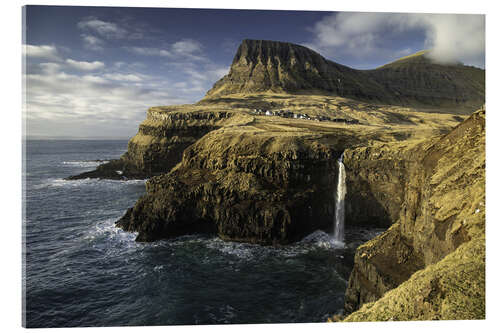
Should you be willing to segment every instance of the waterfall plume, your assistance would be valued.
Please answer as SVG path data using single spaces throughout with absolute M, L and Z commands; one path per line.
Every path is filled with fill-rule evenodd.
M 339 159 L 337 160 L 338 172 L 337 186 L 335 200 L 335 212 L 334 229 L 334 233 L 333 237 L 335 241 L 342 242 L 344 241 L 344 227 L 345 211 L 344 213 L 345 206 L 346 184 L 345 179 L 346 177 L 345 172 L 345 168 L 343 162 L 343 152 Z

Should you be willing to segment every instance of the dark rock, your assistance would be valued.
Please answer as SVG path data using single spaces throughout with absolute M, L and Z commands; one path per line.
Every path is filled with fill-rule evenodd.
M 341 153 L 325 145 L 319 144 L 310 139 L 291 137 L 284 138 L 241 132 L 214 131 L 184 151 L 182 162 L 169 173 L 150 179 L 147 184 L 147 194 L 138 201 L 132 209 L 116 224 L 126 230 L 139 232 L 137 240 L 148 241 L 171 237 L 186 233 L 215 232 L 224 239 L 266 244 L 286 244 L 297 240 L 317 229 L 329 230 L 333 223 L 336 168 L 336 160 Z

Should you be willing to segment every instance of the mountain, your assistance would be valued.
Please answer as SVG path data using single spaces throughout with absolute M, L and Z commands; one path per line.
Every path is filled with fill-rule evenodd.
M 275 41 L 253 40 L 246 39 L 242 42 L 235 56 L 228 75 L 215 83 L 212 89 L 208 92 L 206 96 L 224 95 L 240 93 L 266 92 L 264 91 L 293 93 L 302 92 L 331 92 L 343 96 L 353 96 L 367 98 L 382 98 L 387 99 L 391 96 L 374 81 L 361 72 L 325 59 L 319 54 L 305 47 L 295 44 Z
M 229 73 L 214 84 L 213 88 L 208 91 L 205 100 L 235 94 L 244 94 L 266 92 L 298 94 L 312 93 L 333 95 L 381 104 L 429 107 L 465 107 L 473 109 L 484 104 L 484 84 L 485 70 L 460 64 L 447 65 L 434 63 L 422 52 L 401 59 L 373 70 L 356 70 L 326 59 L 315 51 L 299 45 L 284 42 L 246 39 L 240 45 L 232 63 Z
M 420 105 L 431 105 L 441 107 L 452 107 L 459 106 L 474 109 L 484 104 L 485 94 L 485 71 L 478 68 L 457 63 L 453 64 L 439 64 L 428 59 L 426 51 L 422 51 L 366 72 L 374 80 L 378 82 L 388 91 L 392 92 L 401 104 Z

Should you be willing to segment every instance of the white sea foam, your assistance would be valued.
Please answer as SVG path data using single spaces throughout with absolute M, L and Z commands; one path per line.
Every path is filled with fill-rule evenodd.
M 133 184 L 145 184 L 146 180 L 138 179 L 140 180 L 117 180 L 105 179 L 89 178 L 74 180 L 67 180 L 60 178 L 48 178 L 41 183 L 33 186 L 33 189 L 40 189 L 50 187 L 56 187 L 54 188 L 63 187 L 68 188 L 86 186 L 111 186 Z
M 91 228 L 87 232 L 83 239 L 89 242 L 93 248 L 103 252 L 104 256 L 113 256 L 123 252 L 126 249 L 135 249 L 141 247 L 140 243 L 135 242 L 135 239 L 138 233 L 126 232 L 115 226 L 115 221 L 118 219 L 106 219 L 98 222 Z
M 208 248 L 217 250 L 223 253 L 233 255 L 242 260 L 252 260 L 261 258 L 263 256 L 277 256 L 285 258 L 292 258 L 309 252 L 319 248 L 330 249 L 341 249 L 345 248 L 345 243 L 337 241 L 330 235 L 320 230 L 317 230 L 299 242 L 289 245 L 276 247 L 272 246 L 264 246 L 255 244 L 241 243 L 228 241 L 224 241 L 216 237 L 204 241 Z
M 224 241 L 219 238 L 214 237 L 206 242 L 206 246 L 209 248 L 214 249 L 226 254 L 234 255 L 240 259 L 249 260 L 254 258 L 259 246 L 250 244 L 240 243 L 228 241 Z
M 308 244 L 317 247 L 325 248 L 330 249 L 339 249 L 345 247 L 345 243 L 337 240 L 331 235 L 321 230 L 317 230 L 302 239 L 299 243 L 302 244 Z
M 83 168 L 92 167 L 96 167 L 102 164 L 109 162 L 110 161 L 104 160 L 100 160 L 98 161 L 63 161 L 62 164 L 67 165 L 73 167 L 85 167 Z

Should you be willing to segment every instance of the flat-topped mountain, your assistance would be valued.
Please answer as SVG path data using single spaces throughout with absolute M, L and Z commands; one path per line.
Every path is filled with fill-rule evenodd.
M 270 92 L 285 92 L 292 93 L 318 91 L 335 93 L 340 96 L 353 96 L 367 98 L 371 97 L 376 98 L 389 99 L 390 95 L 386 93 L 382 87 L 359 71 L 350 68 L 333 62 L 326 59 L 314 51 L 296 44 L 273 41 L 255 40 L 244 40 L 238 49 L 228 74 L 214 84 L 213 88 L 207 93 L 208 97 L 240 93 Z
M 334 95 L 382 104 L 413 106 L 442 107 L 450 108 L 457 107 L 477 108 L 484 104 L 484 70 L 460 64 L 447 65 L 434 63 L 426 57 L 425 51 L 401 59 L 373 70 L 356 70 L 326 59 L 315 51 L 299 45 L 284 42 L 246 39 L 242 42 L 235 56 L 228 74 L 214 84 L 213 88 L 207 92 L 205 99 L 215 98 L 228 95 L 267 92 L 301 94 L 314 93 Z

